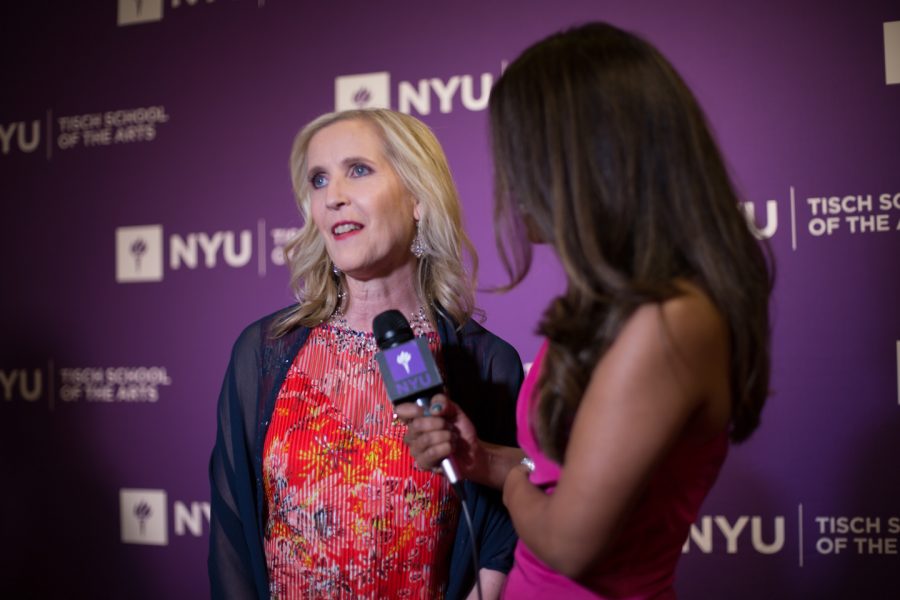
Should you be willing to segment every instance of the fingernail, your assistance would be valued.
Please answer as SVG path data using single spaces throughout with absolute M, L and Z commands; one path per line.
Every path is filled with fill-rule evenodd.
M 430 410 L 431 414 L 437 414 L 441 412 L 443 408 L 442 404 L 438 403 L 431 405 Z

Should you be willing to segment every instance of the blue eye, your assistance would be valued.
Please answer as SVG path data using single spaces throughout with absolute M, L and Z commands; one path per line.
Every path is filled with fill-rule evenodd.
M 319 189 L 323 187 L 327 184 L 327 179 L 324 174 L 320 173 L 316 173 L 309 179 L 310 183 L 314 189 Z
M 361 164 L 354 164 L 351 169 L 351 175 L 357 177 L 368 175 L 372 172 L 370 168 L 365 165 Z

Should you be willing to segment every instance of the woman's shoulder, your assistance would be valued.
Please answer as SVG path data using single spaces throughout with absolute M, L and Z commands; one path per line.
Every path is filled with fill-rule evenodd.
M 242 354 L 250 351 L 255 352 L 268 343 L 273 343 L 279 340 L 283 342 L 293 338 L 304 328 L 300 327 L 295 328 L 281 335 L 276 335 L 276 328 L 297 309 L 297 305 L 293 304 L 275 311 L 257 319 L 244 327 L 234 343 L 233 354 Z
M 677 294 L 658 303 L 647 303 L 638 307 L 625 323 L 614 344 L 653 345 L 666 352 L 674 351 L 678 355 L 696 356 L 727 350 L 728 326 L 724 316 L 706 291 L 695 284 L 680 280 L 676 284 Z
M 661 308 L 663 322 L 671 332 L 677 343 L 695 351 L 704 352 L 725 350 L 721 347 L 724 341 L 726 349 L 729 335 L 727 322 L 724 315 L 707 292 L 699 286 L 688 281 L 680 280 L 676 285 L 681 293 L 663 302 Z
M 459 340 L 465 345 L 480 353 L 494 357 L 521 363 L 518 352 L 511 344 L 471 318 L 459 329 Z
M 603 385 L 628 389 L 629 394 L 634 394 L 633 385 L 635 381 L 644 381 L 661 398 L 674 394 L 684 399 L 686 404 L 696 407 L 703 405 L 710 411 L 709 420 L 717 431 L 727 418 L 729 395 L 730 334 L 726 319 L 709 294 L 696 284 L 680 281 L 675 284 L 679 293 L 661 302 L 641 305 L 626 322 L 607 354 L 595 368 L 595 375 L 602 377 Z

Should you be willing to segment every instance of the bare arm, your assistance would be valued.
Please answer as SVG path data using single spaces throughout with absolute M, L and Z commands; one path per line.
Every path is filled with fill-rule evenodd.
M 495 600 L 499 598 L 501 589 L 506 578 L 506 574 L 501 572 L 489 569 L 479 569 L 479 576 L 481 583 L 483 600 Z M 477 587 L 474 587 L 467 596 L 466 600 L 478 600 L 478 592 Z
M 723 431 L 729 417 L 728 368 L 728 334 L 719 313 L 704 294 L 692 288 L 687 293 L 662 304 L 642 306 L 631 317 L 608 352 L 596 366 L 575 419 L 558 485 L 551 496 L 531 485 L 523 469 L 512 469 L 504 485 L 504 500 L 522 542 L 551 567 L 574 580 L 584 575 L 604 556 L 655 467 L 675 441 L 688 431 L 693 435 L 710 437 Z

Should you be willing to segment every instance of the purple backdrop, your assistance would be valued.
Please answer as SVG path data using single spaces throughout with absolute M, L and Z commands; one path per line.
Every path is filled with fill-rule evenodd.
M 754 3 L 569 1 L 316 3 L 269 0 L 110 0 L 102 3 L 8 3 L 0 11 L 4 85 L 0 100 L 0 179 L 6 218 L 0 240 L 4 284 L 0 302 L 0 414 L 2 551 L 0 590 L 22 596 L 182 597 L 207 595 L 205 564 L 208 523 L 207 459 L 213 441 L 216 398 L 232 342 L 245 324 L 291 301 L 278 249 L 298 223 L 286 167 L 291 140 L 300 126 L 340 102 L 382 99 L 425 120 L 443 142 L 463 198 L 467 227 L 482 257 L 481 285 L 504 283 L 491 232 L 491 178 L 484 107 L 487 86 L 522 48 L 554 30 L 598 18 L 644 34 L 675 63 L 700 98 L 762 236 L 769 238 L 778 261 L 778 281 L 774 301 L 774 390 L 758 434 L 732 454 L 685 547 L 677 589 L 687 598 L 897 597 L 900 482 L 893 462 L 900 454 L 900 62 L 900 8 L 894 0 Z M 528 280 L 511 294 L 479 294 L 490 327 L 531 360 L 539 344 L 532 327 L 562 280 L 554 258 L 542 250 Z

